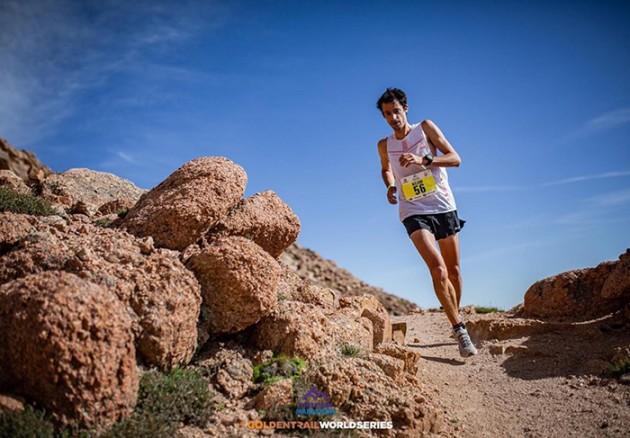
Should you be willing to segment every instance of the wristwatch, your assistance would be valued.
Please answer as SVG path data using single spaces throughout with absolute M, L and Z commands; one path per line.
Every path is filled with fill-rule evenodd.
M 433 155 L 431 153 L 427 153 L 423 158 L 423 163 L 426 167 L 427 166 L 431 165 L 434 159 Z M 425 164 L 425 160 L 426 158 L 426 162 Z

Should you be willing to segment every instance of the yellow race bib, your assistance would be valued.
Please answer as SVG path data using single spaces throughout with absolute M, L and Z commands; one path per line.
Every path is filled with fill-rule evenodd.
M 402 179 L 402 191 L 404 196 L 407 201 L 412 201 L 434 195 L 437 189 L 436 182 L 430 169 L 425 170 L 408 176 Z

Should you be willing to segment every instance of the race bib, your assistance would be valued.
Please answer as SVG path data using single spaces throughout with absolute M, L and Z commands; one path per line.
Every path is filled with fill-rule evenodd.
M 407 201 L 412 201 L 434 195 L 437 189 L 436 182 L 430 169 L 425 170 L 408 176 L 402 179 L 402 191 L 404 196 Z

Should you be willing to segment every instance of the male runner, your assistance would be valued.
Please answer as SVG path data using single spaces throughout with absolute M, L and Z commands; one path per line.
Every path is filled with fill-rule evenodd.
M 399 204 L 400 217 L 411 239 L 430 271 L 435 292 L 455 332 L 459 345 L 460 356 L 465 357 L 478 354 L 459 315 L 459 307 L 462 290 L 462 282 L 459 265 L 459 242 L 458 233 L 465 222 L 458 218 L 455 201 L 448 182 L 446 167 L 458 167 L 461 163 L 460 157 L 437 126 L 430 119 L 411 126 L 407 119 L 408 108 L 405 92 L 396 88 L 388 88 L 378 101 L 377 106 L 394 132 L 390 136 L 379 141 L 378 146 L 382 169 L 381 174 L 387 189 L 387 198 L 390 204 Z M 436 239 L 441 250 L 436 249 Z

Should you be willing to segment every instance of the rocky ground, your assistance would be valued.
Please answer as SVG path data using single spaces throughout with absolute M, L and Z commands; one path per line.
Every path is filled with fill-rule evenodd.
M 630 428 L 630 386 L 606 375 L 607 368 L 613 356 L 627 356 L 630 345 L 630 328 L 611 317 L 579 324 L 561 323 L 545 323 L 541 326 L 496 315 L 474 315 L 467 317 L 469 329 L 479 347 L 479 355 L 466 359 L 459 358 L 456 341 L 449 337 L 449 324 L 443 313 L 426 312 L 393 319 L 408 322 L 408 344 L 421 352 L 418 377 L 427 385 L 444 410 L 446 425 L 441 435 L 463 437 L 615 437 L 628 436 Z

